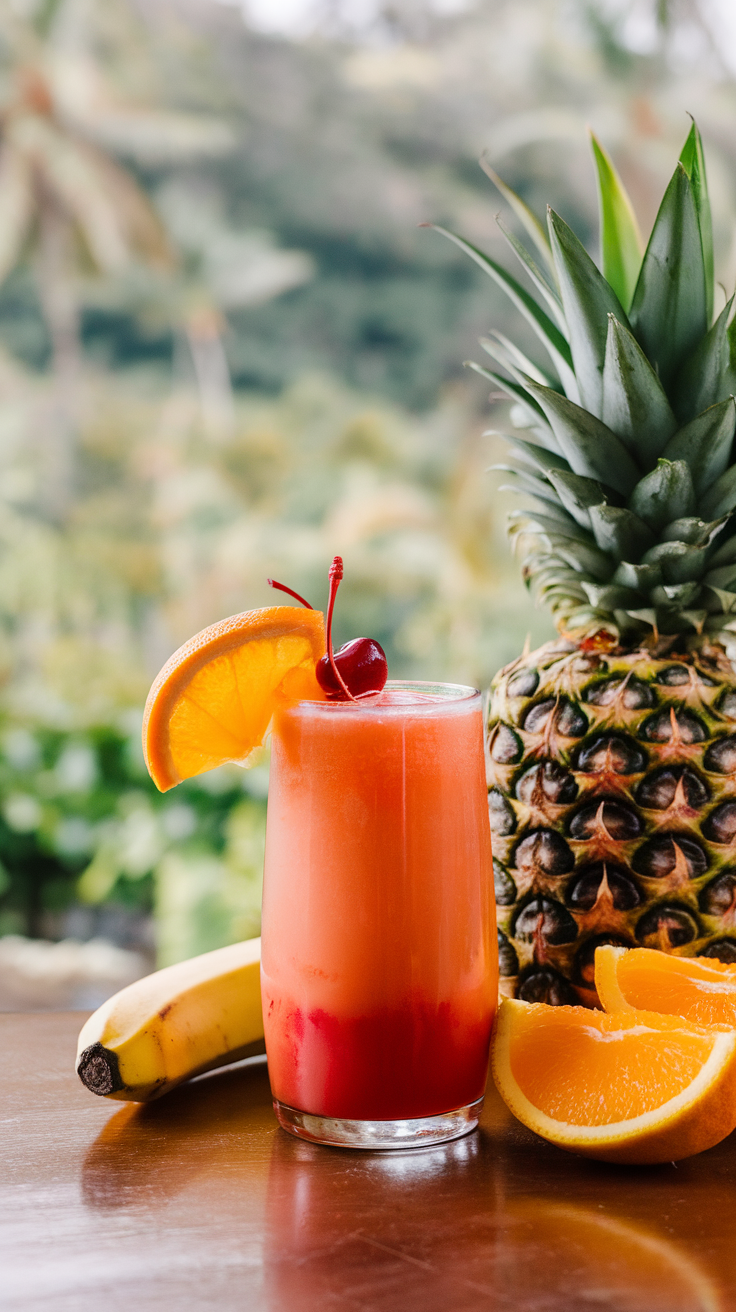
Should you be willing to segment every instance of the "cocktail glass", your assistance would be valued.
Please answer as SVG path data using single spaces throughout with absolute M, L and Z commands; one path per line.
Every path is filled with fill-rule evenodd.
M 302 702 L 277 712 L 273 723 L 262 926 L 262 988 L 267 1055 L 276 1116 L 285 1130 L 312 1141 L 356 1148 L 402 1148 L 453 1139 L 475 1128 L 482 1106 L 498 977 L 490 834 L 484 764 L 482 703 L 478 691 L 460 685 L 390 681 L 382 693 L 357 701 Z

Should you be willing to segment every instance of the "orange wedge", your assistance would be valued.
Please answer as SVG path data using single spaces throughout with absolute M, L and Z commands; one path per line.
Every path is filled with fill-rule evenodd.
M 606 946 L 597 949 L 595 956 L 595 982 L 601 1004 L 606 1012 L 612 1013 L 640 1008 L 681 1017 L 701 1025 L 723 1024 L 736 1028 L 736 966 L 708 958 L 681 958 L 651 949 L 634 949 Z
M 500 1094 L 513 1114 L 532 1131 L 560 1147 L 590 1157 L 627 1164 L 653 1164 L 685 1158 L 717 1144 L 736 1127 L 736 1031 L 723 1027 L 709 1029 L 678 1018 L 640 1010 L 608 1014 L 581 1007 L 555 1007 L 505 999 L 500 1007 L 492 1053 L 493 1075 Z
M 279 605 L 235 615 L 203 630 L 178 649 L 159 673 L 149 692 L 143 722 L 143 745 L 147 767 L 159 790 L 166 791 L 182 781 L 229 761 L 245 765 L 254 750 L 263 744 L 275 707 L 288 701 L 325 699 L 315 677 L 315 664 L 325 652 L 324 617 L 319 611 Z

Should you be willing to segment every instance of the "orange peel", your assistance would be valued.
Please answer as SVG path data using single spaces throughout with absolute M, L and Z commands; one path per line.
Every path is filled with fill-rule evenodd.
M 629 949 L 607 945 L 597 949 L 595 956 L 595 982 L 601 1004 L 606 1012 L 613 1013 L 639 1008 L 682 1017 L 701 1025 L 725 1024 L 736 1028 L 736 966 L 710 958 L 691 958 L 677 957 L 652 949 Z
M 173 654 L 153 683 L 146 702 L 143 726 L 143 750 L 149 772 L 160 791 L 166 791 L 182 781 L 230 761 L 246 766 L 265 739 L 274 711 L 279 705 L 300 700 L 324 700 L 325 695 L 316 681 L 315 666 L 326 650 L 323 613 L 289 606 L 274 606 L 246 612 L 228 618 L 199 632 Z
M 513 1114 L 527 1127 L 558 1147 L 589 1157 L 626 1164 L 655 1164 L 688 1157 L 720 1143 L 736 1126 L 736 1031 L 723 1026 L 707 1028 L 679 1018 L 645 1011 L 628 1011 L 610 1014 L 579 1007 L 554 1007 L 506 999 L 500 1005 L 492 1052 L 493 1075 L 500 1094 Z

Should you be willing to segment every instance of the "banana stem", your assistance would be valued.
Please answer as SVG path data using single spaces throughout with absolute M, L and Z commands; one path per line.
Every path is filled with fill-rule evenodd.
M 93 1093 L 99 1096 L 108 1096 L 124 1088 L 124 1083 L 120 1075 L 118 1059 L 116 1053 L 104 1047 L 99 1041 L 84 1050 L 79 1058 L 77 1072 L 84 1085 Z

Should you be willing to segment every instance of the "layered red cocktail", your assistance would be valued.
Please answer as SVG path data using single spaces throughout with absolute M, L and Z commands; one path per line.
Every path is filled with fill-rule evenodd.
M 273 725 L 263 916 L 262 986 L 269 1069 L 276 1108 L 283 1125 L 309 1137 L 331 1139 L 334 1130 L 319 1121 L 382 1122 L 368 1138 L 394 1137 L 386 1123 L 445 1117 L 444 1129 L 457 1133 L 472 1127 L 485 1086 L 491 1026 L 496 1006 L 497 976 L 490 837 L 484 767 L 481 698 L 474 690 L 453 685 L 389 683 L 381 694 L 356 701 L 303 702 L 277 711 Z M 418 1138 L 448 1137 L 441 1124 Z

